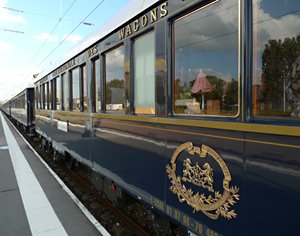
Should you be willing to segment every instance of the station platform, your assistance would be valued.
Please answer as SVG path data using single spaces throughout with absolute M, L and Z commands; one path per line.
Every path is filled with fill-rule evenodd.
M 27 143 L 20 135 L 0 110 L 0 236 L 17 235 L 57 236 L 72 235 L 110 235 L 108 233 L 78 200 L 62 182 L 47 166 L 38 155 Z

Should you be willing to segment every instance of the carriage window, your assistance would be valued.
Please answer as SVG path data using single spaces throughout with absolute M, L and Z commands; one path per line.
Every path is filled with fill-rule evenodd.
M 60 76 L 56 78 L 56 108 L 57 110 L 61 110 L 62 96 L 62 83 L 61 78 Z
M 46 109 L 47 104 L 46 103 L 46 84 L 44 84 L 46 83 L 42 84 L 42 109 Z
M 39 87 L 37 84 L 35 87 L 35 99 L 36 97 L 35 101 L 36 105 L 36 109 L 39 109 Z
M 48 103 L 49 101 L 48 108 L 49 110 L 52 109 L 52 80 L 48 82 Z
M 95 85 L 95 111 L 97 112 L 101 111 L 101 91 L 100 74 L 100 60 L 99 58 L 93 61 L 93 77 Z
M 89 93 L 88 95 L 89 90 L 87 78 L 86 73 L 86 65 L 83 65 L 81 68 L 81 72 L 82 84 L 83 88 L 82 89 L 83 93 L 82 91 L 83 97 L 83 111 L 87 111 L 89 106 Z
M 56 86 L 55 88 L 56 84 L 56 78 L 55 78 L 51 80 L 51 109 L 54 110 L 55 110 L 56 104 L 56 100 L 55 102 L 56 96 Z
M 106 94 L 105 92 L 106 100 L 106 111 L 113 111 L 117 112 L 124 113 L 125 105 L 124 74 L 124 48 L 123 46 L 109 52 L 105 55 L 106 71 L 105 69 L 106 77 Z
M 40 85 L 40 92 L 39 96 L 40 94 L 39 101 L 39 108 L 42 109 L 43 109 L 43 100 L 44 94 L 43 96 L 44 92 L 43 85 Z
M 62 75 L 63 89 L 63 110 L 65 111 L 69 110 L 69 99 L 70 95 L 69 90 L 70 92 L 69 85 L 69 79 L 66 73 Z
M 190 115 L 204 115 L 233 116 L 237 115 L 238 111 L 239 98 L 238 87 L 238 22 L 238 0 L 230 0 L 228 1 L 220 1 L 194 12 L 175 21 L 173 27 L 173 48 L 175 68 L 173 80 L 173 106 L 175 114 Z
M 72 107 L 73 105 L 72 110 L 75 111 L 80 111 L 80 90 L 79 73 L 79 67 L 71 71 L 72 75 Z
M 45 83 L 45 109 L 49 109 L 49 83 L 47 83 L 49 82 Z
M 278 1 L 274 4 L 272 0 L 254 0 L 253 3 L 253 68 L 252 94 L 252 107 L 253 115 L 257 118 L 264 118 L 296 120 L 300 120 L 300 27 L 300 1 L 296 0 Z
M 155 50 L 154 33 L 152 32 L 135 40 L 134 45 L 134 105 L 136 114 L 155 114 L 155 54 Z

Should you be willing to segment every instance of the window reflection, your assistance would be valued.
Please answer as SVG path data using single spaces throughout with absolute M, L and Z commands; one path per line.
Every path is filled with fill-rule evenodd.
M 93 78 L 95 82 L 95 107 L 96 105 L 95 111 L 97 112 L 101 111 L 101 92 L 100 75 L 100 60 L 99 58 L 93 61 Z
M 252 95 L 253 99 L 252 106 L 253 115 L 257 117 L 264 117 L 296 119 L 300 119 L 300 27 L 300 2 L 297 0 L 284 0 L 274 2 L 269 0 L 255 0 L 253 3 L 253 59 L 253 74 Z
M 40 100 L 39 106 L 40 104 L 39 108 L 41 109 L 44 109 L 44 86 L 42 85 L 40 85 L 40 97 L 39 102 Z
M 49 93 L 48 91 L 48 100 L 49 104 L 48 102 L 48 108 L 49 110 L 52 109 L 52 86 L 53 84 L 52 79 L 48 84 L 49 91 L 48 89 Z
M 45 85 L 45 109 L 49 110 L 50 108 L 50 98 L 49 87 L 49 83 L 48 81 Z
M 69 87 L 69 78 L 65 75 L 67 74 L 63 74 L 62 76 L 63 86 L 63 110 L 65 111 L 69 110 L 69 90 L 70 92 Z
M 54 82 L 53 78 L 49 83 L 49 109 L 52 110 L 53 108 L 53 80 Z
M 174 77 L 174 112 L 177 114 L 182 114 L 199 115 L 203 114 L 210 115 L 233 116 L 237 114 L 238 110 L 238 0 L 232 0 L 230 1 L 221 1 L 200 10 L 192 13 L 175 21 L 173 26 L 174 36 L 175 70 Z
M 44 102 L 45 106 L 44 108 L 47 109 L 49 109 L 49 83 L 48 82 L 44 84 L 45 86 L 44 90 L 45 88 L 45 104 Z
M 106 67 L 106 104 L 106 111 L 114 111 L 124 113 L 124 106 L 125 92 L 124 87 L 125 89 L 124 82 L 124 47 L 120 47 L 109 52 L 105 55 Z
M 39 88 L 37 84 L 35 87 L 35 99 L 36 109 L 39 109 Z
M 72 71 L 72 107 L 73 105 L 72 110 L 76 111 L 80 111 L 80 92 L 79 75 L 79 67 L 73 70 Z
M 61 78 L 60 76 L 56 78 L 56 109 L 59 110 L 61 109 L 62 95 L 62 87 Z
M 56 109 L 56 78 L 55 78 L 51 80 L 51 109 L 54 110 Z
M 86 65 L 83 65 L 81 68 L 81 74 L 83 89 L 82 88 L 83 92 L 83 111 L 88 111 L 89 103 L 89 99 L 88 94 L 89 90 L 88 83 L 86 75 Z

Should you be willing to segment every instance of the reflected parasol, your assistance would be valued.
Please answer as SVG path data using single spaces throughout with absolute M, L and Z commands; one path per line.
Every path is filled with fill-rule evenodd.
M 212 86 L 208 80 L 205 74 L 204 74 L 201 69 L 191 89 L 191 92 L 195 94 L 200 93 L 202 94 L 202 99 L 201 110 L 204 111 L 205 102 L 204 101 L 204 93 L 213 91 L 212 90 Z

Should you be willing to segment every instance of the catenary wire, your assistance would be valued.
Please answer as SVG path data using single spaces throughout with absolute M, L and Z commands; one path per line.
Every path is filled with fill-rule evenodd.
M 38 67 L 45 62 L 45 61 L 49 56 L 53 54 L 56 49 L 69 37 L 81 24 L 81 22 L 83 22 L 102 4 L 105 0 L 102 0 L 87 16 L 69 33 L 54 49 L 39 63 Z
M 7 10 L 13 12 L 24 14 L 32 15 L 34 16 L 48 18 L 57 20 L 61 19 L 61 21 L 62 21 L 61 17 L 52 16 L 43 14 L 36 13 L 34 12 L 26 11 L 14 8 L 8 7 L 3 6 L 2 8 Z M 84 22 L 81 24 L 92 26 L 94 26 L 94 24 L 89 22 Z M 64 21 L 67 21 L 78 22 L 78 21 L 71 19 L 66 19 L 65 17 Z
M 78 0 L 74 0 L 69 7 L 59 19 L 49 35 L 48 35 L 47 39 L 46 39 L 38 50 L 34 55 L 30 61 L 29 65 L 25 68 L 30 68 L 30 66 L 40 52 L 44 47 L 50 38 L 53 34 L 56 29 L 61 22 L 62 20 L 69 11 L 73 6 L 76 2 Z

